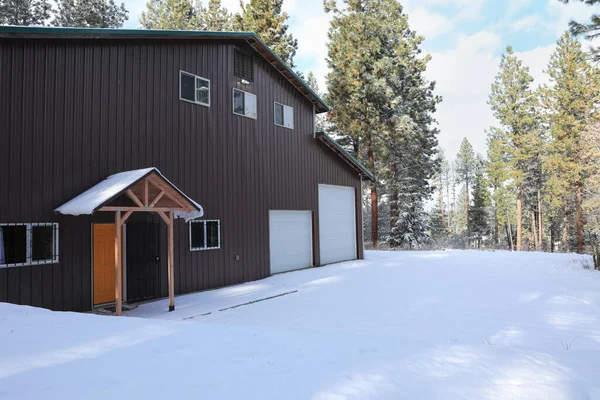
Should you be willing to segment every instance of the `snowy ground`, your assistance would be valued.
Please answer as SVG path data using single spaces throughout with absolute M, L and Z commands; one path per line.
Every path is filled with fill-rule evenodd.
M 579 256 L 530 253 L 453 252 L 417 253 L 368 252 L 366 260 L 284 274 L 248 284 L 176 298 L 177 311 L 167 314 L 165 300 L 143 305 L 123 318 L 71 313 L 61 313 L 0 303 L 0 398 L 21 399 L 69 399 L 74 398 L 109 399 L 351 399 L 600 399 L 600 273 L 581 268 L 587 259 Z M 235 308 L 230 307 L 285 293 L 289 294 Z

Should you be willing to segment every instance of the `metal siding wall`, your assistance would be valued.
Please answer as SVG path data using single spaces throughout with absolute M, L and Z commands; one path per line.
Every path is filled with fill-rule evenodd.
M 189 252 L 188 224 L 176 222 L 175 259 L 176 294 L 202 290 L 263 278 L 269 275 L 269 210 L 313 210 L 318 224 L 318 183 L 350 186 L 360 189 L 360 181 L 353 170 L 313 137 L 314 125 L 313 106 L 259 56 L 255 55 L 255 78 L 245 90 L 257 94 L 258 120 L 232 114 L 232 89 L 240 84 L 233 74 L 233 50 L 236 46 L 250 50 L 243 42 L 111 40 L 43 40 L 8 39 L 0 41 L 0 101 L 9 106 L 0 108 L 0 124 L 4 146 L 0 146 L 0 222 L 60 222 L 60 264 L 0 269 L 0 301 L 35 305 L 58 310 L 91 310 L 91 222 L 112 222 L 112 215 L 104 213 L 91 217 L 64 217 L 53 215 L 53 209 L 111 174 L 125 170 L 155 166 L 186 193 L 203 205 L 206 219 L 219 219 L 221 223 L 221 250 Z M 211 108 L 179 101 L 179 69 L 211 79 Z M 294 130 L 274 126 L 273 101 L 294 107 Z M 166 227 L 161 232 L 164 277 L 161 281 L 161 293 L 166 296 Z M 315 247 L 315 264 L 319 265 L 319 248 Z M 315 225 L 315 243 L 319 244 L 318 229 Z

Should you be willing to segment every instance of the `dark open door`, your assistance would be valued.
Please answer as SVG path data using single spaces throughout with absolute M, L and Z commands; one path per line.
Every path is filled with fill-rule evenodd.
M 127 291 L 127 302 L 135 302 L 160 298 L 161 276 L 160 269 L 161 265 L 160 254 L 160 223 L 141 222 L 139 223 L 128 223 L 126 229 L 126 238 L 127 242 L 126 257 Z

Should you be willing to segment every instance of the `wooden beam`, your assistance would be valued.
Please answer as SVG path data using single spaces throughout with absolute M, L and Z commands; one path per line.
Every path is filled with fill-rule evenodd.
M 130 216 L 131 216 L 134 211 L 132 210 L 130 210 L 125 213 L 125 214 L 122 218 L 122 224 L 126 224 L 125 223 Z
M 162 190 L 161 191 L 152 202 L 149 206 L 151 208 L 155 206 L 160 199 L 164 196 L 165 192 L 166 191 Z
M 173 256 L 174 248 L 174 231 L 173 227 L 174 223 L 173 216 L 173 211 L 169 212 L 168 237 L 168 275 L 169 297 L 169 311 L 174 311 L 175 307 L 174 300 L 174 254 Z
M 97 211 L 104 211 L 115 212 L 119 210 L 124 211 L 129 211 L 152 212 L 156 212 L 160 211 L 167 212 L 171 210 L 189 212 L 187 209 L 174 207 L 170 208 L 166 207 L 156 207 L 147 209 L 144 207 L 127 207 L 109 206 L 105 206 L 98 209 Z
M 115 259 L 116 265 L 115 272 L 116 276 L 115 285 L 115 297 L 116 301 L 115 303 L 116 315 L 121 317 L 122 313 L 122 240 L 121 236 L 122 228 L 121 211 L 119 210 L 115 212 L 115 227 L 116 231 L 115 252 Z
M 149 199 L 148 190 L 149 192 L 148 183 L 148 179 L 147 177 L 144 181 L 144 206 L 147 207 L 148 207 Z
M 147 179 L 150 179 L 154 186 L 160 189 L 165 191 L 165 195 L 177 204 L 187 212 L 191 212 L 192 208 L 187 208 L 181 200 L 188 201 L 184 199 L 179 199 L 180 195 L 175 190 L 164 183 L 156 176 L 151 176 Z M 171 194 L 170 192 L 175 192 L 176 195 Z
M 167 225 L 170 225 L 170 220 L 166 213 L 163 211 L 156 211 Z
M 144 208 L 144 205 L 138 198 L 131 190 L 132 189 L 128 189 L 126 192 L 127 196 L 132 200 L 135 202 L 138 207 Z

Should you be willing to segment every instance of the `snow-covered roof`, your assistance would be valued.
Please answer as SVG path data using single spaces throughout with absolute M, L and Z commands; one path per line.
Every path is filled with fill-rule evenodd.
M 186 195 L 161 174 L 158 169 L 153 167 L 122 172 L 112 175 L 54 210 L 57 213 L 68 215 L 91 215 L 101 207 L 121 194 L 144 178 L 152 173 L 155 173 L 195 207 L 191 212 L 175 211 L 174 218 L 181 218 L 187 221 L 203 216 L 203 209 L 199 204 Z

